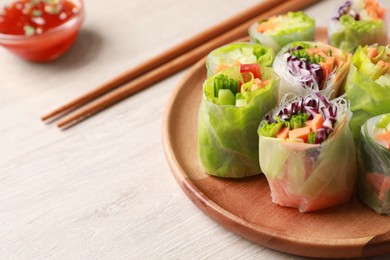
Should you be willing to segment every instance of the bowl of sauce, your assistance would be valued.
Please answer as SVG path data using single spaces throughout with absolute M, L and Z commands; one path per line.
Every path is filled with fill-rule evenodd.
M 45 62 L 57 59 L 72 47 L 76 39 L 84 18 L 84 8 L 82 0 L 17 0 L 6 5 L 0 10 L 0 45 L 7 49 L 11 52 L 24 59 L 36 62 Z

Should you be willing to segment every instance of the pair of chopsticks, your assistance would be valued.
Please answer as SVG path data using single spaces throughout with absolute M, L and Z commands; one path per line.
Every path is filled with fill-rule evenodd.
M 77 98 L 61 106 L 47 114 L 41 117 L 41 121 L 53 121 L 66 116 L 57 123 L 58 128 L 65 129 L 70 127 L 141 90 L 142 90 L 188 67 L 205 56 L 214 49 L 248 35 L 248 27 L 258 20 L 268 18 L 271 16 L 285 13 L 289 11 L 297 11 L 315 3 L 319 0 L 265 0 L 259 4 L 203 32 L 198 35 L 135 67 L 128 70 L 105 83 Z

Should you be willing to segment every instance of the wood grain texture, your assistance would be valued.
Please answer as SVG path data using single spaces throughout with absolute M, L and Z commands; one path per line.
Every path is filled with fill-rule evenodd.
M 302 256 L 315 257 L 342 258 L 372 256 L 390 253 L 390 217 L 377 214 L 354 196 L 350 202 L 339 206 L 308 213 L 301 213 L 296 209 L 278 206 L 272 202 L 267 180 L 263 175 L 237 180 L 220 178 L 207 175 L 200 164 L 198 157 L 197 140 L 198 111 L 202 95 L 201 87 L 206 77 L 205 60 L 200 60 L 183 79 L 172 94 L 164 119 L 164 131 L 163 140 L 168 162 L 177 181 L 189 198 L 204 212 L 227 229 L 260 245 L 284 252 Z M 326 30 L 317 30 L 317 40 L 326 41 Z
M 79 107 L 95 99 L 129 81 L 158 67 L 199 46 L 212 39 L 217 37 L 225 32 L 230 30 L 255 17 L 282 3 L 284 0 L 266 0 L 250 8 L 239 14 L 238 14 L 215 26 L 210 28 L 203 32 L 154 57 L 118 75 L 89 92 L 86 93 L 63 105 L 40 118 L 44 121 L 62 114 Z M 143 81 L 148 81 L 147 79 L 143 79 Z M 160 71 L 158 74 L 162 74 Z M 160 79 L 155 80 L 159 81 Z
M 88 118 L 93 115 L 126 98 L 190 66 L 206 55 L 214 49 L 240 38 L 248 36 L 248 28 L 257 20 L 266 18 L 274 15 L 286 13 L 288 11 L 298 11 L 317 2 L 315 0 L 308 0 L 297 3 L 289 1 L 276 5 L 277 1 L 272 1 L 273 7 L 261 13 L 254 18 L 248 20 L 229 30 L 198 46 L 191 47 L 193 43 L 185 48 L 190 50 L 181 55 L 184 49 L 179 46 L 177 51 L 173 48 L 169 51 L 157 56 L 153 59 L 148 61 L 135 69 L 139 74 L 147 68 L 149 63 L 153 63 L 155 59 L 161 59 L 156 66 L 148 66 L 153 70 L 138 77 L 113 90 L 113 86 L 117 86 L 118 79 L 114 77 L 113 81 L 109 81 L 108 85 L 104 85 L 91 93 L 81 97 L 81 103 L 79 98 L 69 104 L 67 104 L 62 108 L 57 109 L 42 118 L 43 120 L 59 114 L 65 113 L 69 110 L 72 110 L 80 105 L 87 103 L 87 104 L 59 121 L 57 126 L 61 128 L 66 128 Z M 119 76 L 119 82 L 123 82 L 126 79 L 133 78 L 134 70 L 130 70 L 125 76 Z M 112 91 L 103 96 L 100 96 L 101 92 L 107 92 L 109 88 Z M 174 59 L 168 60 L 169 57 L 173 56 L 176 51 L 177 55 Z M 92 99 L 96 97 L 100 97 L 95 100 Z M 84 101 L 90 101 L 89 103 Z
M 43 125 L 39 118 L 42 114 L 104 82 L 121 72 L 142 62 L 243 10 L 259 2 L 255 0 L 238 1 L 233 0 L 207 0 L 154 0 L 144 1 L 110 0 L 109 8 L 106 0 L 86 0 L 86 20 L 75 46 L 61 59 L 53 63 L 39 64 L 24 62 L 0 48 L 0 245 L 0 259 L 225 259 L 303 259 L 260 246 L 230 232 L 201 212 L 186 196 L 177 184 L 169 168 L 163 151 L 161 130 L 163 113 L 171 92 L 184 76 L 185 72 L 177 74 L 129 98 L 65 132 L 61 132 L 53 125 Z M 328 0 L 308 9 L 309 14 L 315 15 L 325 27 L 325 12 L 332 9 L 338 0 Z

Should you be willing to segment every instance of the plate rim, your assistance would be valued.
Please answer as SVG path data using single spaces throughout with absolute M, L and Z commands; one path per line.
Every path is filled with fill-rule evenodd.
M 385 233 L 383 238 L 372 240 L 376 237 L 369 236 L 365 237 L 328 239 L 310 237 L 308 240 L 290 235 L 286 235 L 282 232 L 269 229 L 250 222 L 225 209 L 216 202 L 206 196 L 189 177 L 178 161 L 177 156 L 173 148 L 173 143 L 170 136 L 170 126 L 173 120 L 170 116 L 177 101 L 177 97 L 185 87 L 185 83 L 191 78 L 193 74 L 203 67 L 205 64 L 206 57 L 203 57 L 191 67 L 173 90 L 167 102 L 163 117 L 162 132 L 162 137 L 164 152 L 169 166 L 177 182 L 188 198 L 204 213 L 224 228 L 248 240 L 265 247 L 282 252 L 300 256 L 313 257 L 340 257 L 345 258 L 352 257 L 373 256 L 390 253 L 390 234 Z M 329 251 L 329 247 L 335 250 L 344 250 L 338 256 L 318 254 L 315 251 L 326 253 L 325 251 Z M 299 252 L 306 248 L 307 254 L 303 254 L 299 253 L 295 250 L 286 249 L 285 247 L 292 248 L 299 247 Z M 279 240 L 287 244 L 282 248 L 276 245 Z M 326 28 L 316 28 L 321 31 L 326 31 Z M 242 228 L 246 228 L 246 232 L 242 232 Z M 276 233 L 279 237 L 274 237 Z M 361 243 L 356 243 L 358 239 Z M 389 247 L 386 251 L 385 247 Z

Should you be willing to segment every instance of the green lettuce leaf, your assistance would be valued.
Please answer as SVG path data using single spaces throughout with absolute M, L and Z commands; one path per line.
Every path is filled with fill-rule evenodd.
M 332 21 L 329 28 L 329 36 L 330 44 L 336 47 L 347 51 L 353 54 L 359 45 L 363 46 L 372 44 L 376 43 L 381 44 L 387 44 L 387 32 L 385 24 L 383 20 L 361 20 L 357 21 L 352 17 L 348 15 L 343 15 L 339 21 Z
M 302 212 L 306 212 L 337 205 L 348 201 L 354 190 L 356 178 L 356 163 L 355 146 L 348 126 L 345 122 L 345 114 L 338 121 L 335 127 L 338 128 L 335 135 L 320 145 L 307 144 L 303 143 L 296 143 L 286 140 L 264 136 L 259 133 L 259 159 L 261 170 L 265 175 L 270 186 L 273 202 L 283 206 L 296 207 Z
M 362 200 L 364 202 L 378 213 L 390 215 L 390 150 L 377 143 L 374 138 L 374 134 L 377 126 L 383 117 L 389 117 L 390 113 L 387 114 L 376 116 L 367 120 L 361 128 L 360 136 L 360 140 L 358 152 L 359 178 L 358 190 L 359 196 Z
M 284 15 L 275 16 L 269 19 L 278 26 L 273 30 L 267 31 L 263 33 L 259 33 L 256 29 L 259 23 L 265 20 L 257 22 L 250 26 L 248 30 L 251 42 L 261 43 L 268 47 L 273 49 L 277 53 L 282 47 L 291 42 L 296 41 L 314 41 L 315 35 L 315 20 L 307 15 L 301 11 L 296 12 L 289 12 Z
M 390 49 L 386 46 L 377 46 L 369 47 L 378 50 L 378 55 L 370 59 L 367 54 L 369 46 L 360 47 L 357 50 L 355 54 L 352 59 L 353 63 L 360 72 L 371 79 L 375 81 L 380 77 L 383 76 L 388 79 L 390 75 L 386 75 L 387 69 L 379 67 L 375 64 L 380 60 L 387 62 L 390 62 L 390 57 L 386 54 L 390 54 Z
M 358 140 L 361 126 L 370 118 L 374 116 L 390 112 L 390 95 L 387 94 L 390 92 L 390 78 L 389 74 L 382 75 L 378 78 L 381 73 L 381 69 L 372 62 L 367 56 L 367 47 L 359 47 L 353 56 L 351 66 L 347 78 L 345 87 L 346 89 L 347 98 L 350 102 L 350 107 L 353 115 L 350 121 L 350 125 L 354 137 L 356 141 Z M 379 58 L 387 59 L 387 53 L 390 53 L 387 47 L 383 46 L 377 46 L 374 48 L 378 48 Z M 386 53 L 382 49 L 387 49 Z
M 259 174 L 260 170 L 258 160 L 258 141 L 257 128 L 264 115 L 272 108 L 276 105 L 276 90 L 278 79 L 271 68 L 262 67 L 262 74 L 263 80 L 269 80 L 268 84 L 263 88 L 251 92 L 243 90 L 245 92 L 235 95 L 246 100 L 246 105 L 239 107 L 232 105 L 220 105 L 214 94 L 214 82 L 217 74 L 206 80 L 203 86 L 203 95 L 199 113 L 198 128 L 198 151 L 200 160 L 203 167 L 208 174 L 223 177 L 230 177 L 237 178 Z M 233 79 L 238 80 L 241 76 L 239 72 L 239 68 L 229 68 L 221 72 Z M 245 84 L 241 87 L 245 88 Z
M 207 57 L 206 61 L 207 73 L 208 77 L 210 77 L 216 73 L 218 67 L 221 65 L 229 66 L 233 64 L 238 62 L 242 64 L 248 64 L 257 63 L 263 66 L 271 67 L 275 56 L 275 52 L 271 49 L 259 44 L 242 42 L 238 43 L 234 43 L 223 46 L 211 52 Z

